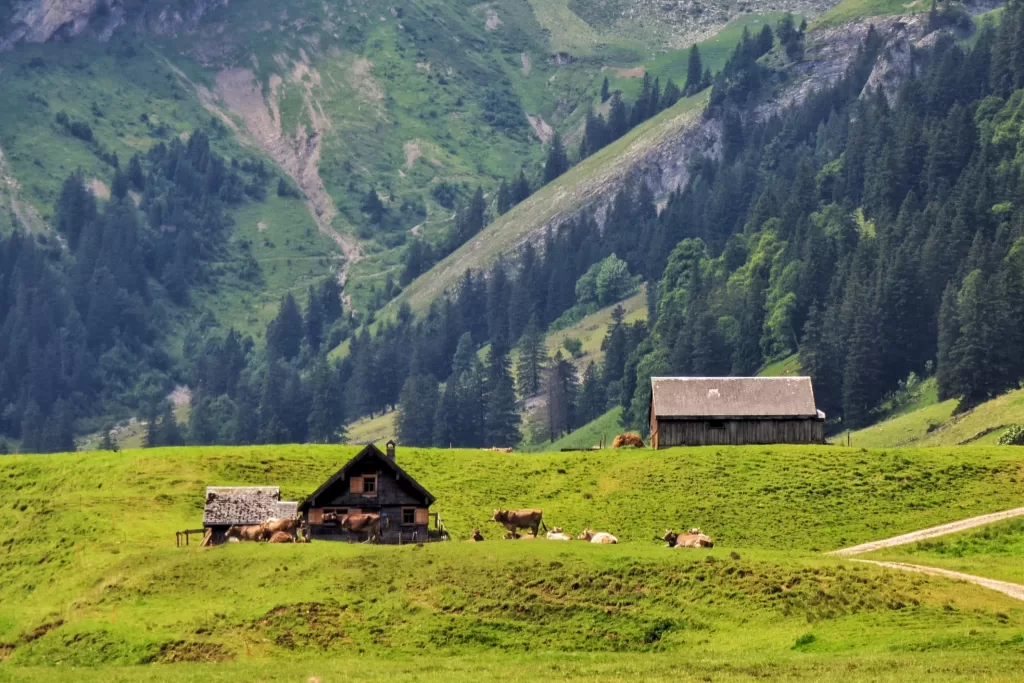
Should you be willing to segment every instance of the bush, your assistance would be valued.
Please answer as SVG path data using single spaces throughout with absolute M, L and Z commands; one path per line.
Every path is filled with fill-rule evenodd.
M 574 358 L 578 358 L 582 356 L 583 342 L 578 338 L 572 337 L 564 339 L 563 346 L 568 353 Z
M 1017 446 L 1024 445 L 1024 425 L 1012 425 L 998 438 L 998 445 L 1004 445 Z
M 806 633 L 797 638 L 794 645 L 794 649 L 814 643 L 816 641 L 816 637 L 811 633 Z

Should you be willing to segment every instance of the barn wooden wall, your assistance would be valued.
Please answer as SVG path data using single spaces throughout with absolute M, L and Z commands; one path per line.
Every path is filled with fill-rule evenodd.
M 711 428 L 711 421 L 699 420 L 672 420 L 658 419 L 658 431 L 657 448 L 679 446 L 770 444 L 824 444 L 824 423 L 819 420 L 786 420 L 782 419 L 764 420 L 729 420 L 719 421 L 723 428 L 719 429 Z

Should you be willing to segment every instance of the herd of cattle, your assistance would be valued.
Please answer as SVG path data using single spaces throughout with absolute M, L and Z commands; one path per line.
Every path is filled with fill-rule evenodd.
M 549 530 L 543 520 L 543 512 L 538 509 L 506 510 L 495 509 L 491 520 L 500 524 L 506 529 L 505 539 L 537 539 L 542 527 L 547 540 L 566 541 L 573 540 L 573 536 L 557 526 Z M 243 541 L 277 543 L 308 543 L 308 535 L 298 533 L 306 530 L 302 520 L 271 519 L 257 525 L 231 526 L 226 533 L 226 540 L 230 542 Z M 335 523 L 343 530 L 358 535 L 366 534 L 366 542 L 373 542 L 380 536 L 381 516 L 375 513 L 339 515 L 328 513 L 324 515 L 324 522 Z M 699 529 L 691 528 L 687 533 L 676 533 L 667 529 L 661 539 L 673 548 L 711 548 L 715 543 Z M 585 528 L 575 539 L 600 544 L 618 544 L 618 539 L 612 533 Z M 485 540 L 479 528 L 475 528 L 469 540 L 474 543 Z M 528 535 L 518 535 L 521 528 L 529 531 Z
M 543 513 L 540 509 L 506 510 L 495 509 L 491 520 L 500 524 L 506 529 L 505 539 L 538 539 L 541 526 L 546 531 L 545 538 L 549 540 L 568 541 L 574 538 L 558 526 L 549 530 L 543 520 Z M 661 540 L 665 541 L 669 547 L 680 548 L 710 548 L 714 546 L 714 541 L 699 529 L 691 528 L 687 533 L 675 533 L 667 528 Z M 616 544 L 619 540 L 611 533 L 585 528 L 575 539 L 600 544 Z M 474 543 L 485 540 L 479 529 L 475 528 L 469 540 Z M 529 535 L 520 536 L 517 532 L 521 529 L 529 530 Z

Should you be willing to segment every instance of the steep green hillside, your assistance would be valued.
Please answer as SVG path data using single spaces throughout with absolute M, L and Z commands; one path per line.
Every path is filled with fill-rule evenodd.
M 1019 658 L 1024 609 L 1002 595 L 940 579 L 893 573 L 819 555 L 817 551 L 1004 507 L 1022 494 L 1020 456 L 1014 450 L 877 451 L 807 448 L 511 455 L 483 452 L 400 449 L 399 461 L 440 500 L 435 506 L 458 539 L 480 525 L 487 542 L 391 547 L 319 543 L 285 546 L 232 545 L 211 549 L 173 547 L 173 530 L 197 527 L 206 484 L 278 484 L 287 499 L 306 495 L 356 451 L 351 447 L 292 447 L 179 449 L 4 458 L 0 478 L 2 541 L 0 596 L 6 608 L 0 623 L 0 676 L 22 681 L 74 676 L 76 680 L 277 680 L 283 676 L 351 678 L 351 662 L 360 661 L 359 679 L 482 680 L 514 665 L 519 680 L 549 680 L 551 676 L 615 681 L 625 673 L 678 680 L 678 657 L 702 653 L 696 671 L 717 677 L 876 680 L 916 678 L 926 665 L 932 678 L 1004 678 Z M 541 506 L 550 525 L 611 529 L 623 540 L 618 547 L 542 541 L 501 542 L 488 518 L 495 505 Z M 719 541 L 713 551 L 672 551 L 650 540 L 665 527 L 699 524 Z
M 116 169 L 110 161 L 114 154 L 124 168 L 135 153 L 146 154 L 153 146 L 186 139 L 197 130 L 215 131 L 211 141 L 216 152 L 240 162 L 271 159 L 241 144 L 204 109 L 184 81 L 158 52 L 139 42 L 117 40 L 105 45 L 85 39 L 59 45 L 24 46 L 6 56 L 0 80 L 0 97 L 8 104 L 0 110 L 0 145 L 8 171 L 20 187 L 17 196 L 32 230 L 43 234 L 53 224 L 62 182 L 76 170 L 99 199 L 108 200 Z M 211 310 L 224 325 L 261 333 L 285 293 L 301 294 L 311 284 L 331 275 L 337 268 L 337 246 L 322 235 L 300 199 L 277 196 L 275 178 L 264 201 L 247 201 L 229 211 L 235 225 L 228 249 L 215 269 L 216 279 L 198 290 L 191 311 L 174 322 L 176 328 L 184 327 L 197 311 Z M 263 282 L 255 286 L 238 273 L 250 252 L 262 272 Z M 90 141 L 75 136 L 57 122 L 61 114 L 88 126 Z
M 623 429 L 620 422 L 622 410 L 619 406 L 610 410 L 600 417 L 582 426 L 552 443 L 531 446 L 531 450 L 556 451 L 567 449 L 587 450 L 603 444 L 605 448 L 610 448 L 615 436 L 621 433 Z
M 968 444 L 985 445 L 995 445 L 1000 435 L 1011 425 L 1024 423 L 1024 389 L 1007 393 L 960 414 L 954 414 L 957 400 L 948 400 L 940 403 L 924 401 L 925 405 L 851 434 L 852 445 L 872 448 L 882 447 L 927 446 L 951 446 Z M 837 441 L 846 444 L 845 433 Z

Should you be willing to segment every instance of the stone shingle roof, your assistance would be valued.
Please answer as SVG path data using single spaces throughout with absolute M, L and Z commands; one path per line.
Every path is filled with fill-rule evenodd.
M 203 521 L 204 526 L 227 525 L 243 525 L 258 524 L 272 518 L 294 519 L 297 515 L 297 502 L 280 501 L 280 488 L 275 486 L 261 487 L 212 487 L 207 487 Z
M 824 417 L 816 408 L 811 380 L 807 377 L 652 377 L 652 409 L 656 417 L 677 418 L 717 418 L 740 417 L 765 418 L 773 417 L 800 418 Z

